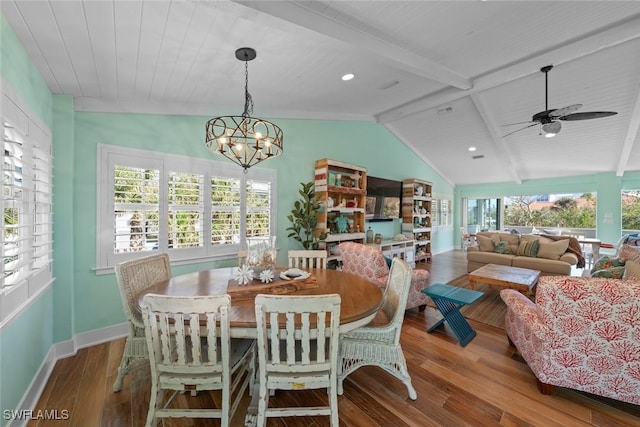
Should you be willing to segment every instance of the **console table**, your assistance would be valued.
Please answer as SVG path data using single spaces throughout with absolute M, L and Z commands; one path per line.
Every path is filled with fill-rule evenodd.
M 367 244 L 380 248 L 385 256 L 391 258 L 399 256 L 402 259 L 415 268 L 415 252 L 414 245 L 415 241 L 413 239 L 399 240 L 387 239 L 389 240 L 382 240 L 380 244 L 372 243 Z
M 430 333 L 446 321 L 453 331 L 458 339 L 461 346 L 465 346 L 476 336 L 476 332 L 469 324 L 459 311 L 463 306 L 471 304 L 476 301 L 484 295 L 482 292 L 461 288 L 449 285 L 436 283 L 420 291 L 430 297 L 433 301 L 438 309 L 442 313 L 443 318 L 437 322 L 426 331 Z

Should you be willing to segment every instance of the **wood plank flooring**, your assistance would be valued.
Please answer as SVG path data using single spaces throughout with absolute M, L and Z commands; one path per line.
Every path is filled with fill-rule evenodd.
M 549 396 L 540 395 L 536 387 L 535 378 L 525 363 L 518 358 L 508 346 L 504 331 L 471 321 L 478 334 L 465 348 L 459 346 L 452 332 L 447 326 L 431 334 L 424 331 L 440 317 L 435 309 L 427 308 L 425 312 L 407 311 L 401 341 L 418 398 L 415 402 L 408 398 L 406 389 L 401 383 L 379 368 L 365 366 L 349 376 L 344 384 L 344 395 L 339 397 L 340 425 L 373 427 L 428 426 L 596 426 L 607 427 L 640 425 L 640 407 L 561 388 Z M 113 393 L 112 388 L 125 339 L 118 340 L 81 350 L 74 356 L 57 362 L 36 409 L 68 410 L 70 419 L 62 421 L 31 421 L 28 426 L 89 426 L 136 427 L 144 425 L 149 397 L 150 385 L 147 366 L 142 366 L 126 378 L 120 393 Z M 418 267 L 431 270 L 431 282 L 446 282 L 466 273 L 465 252 L 453 251 L 435 256 L 432 263 L 420 263 Z M 271 400 L 272 405 L 309 404 L 326 402 L 326 394 L 321 391 L 279 392 Z M 329 426 L 328 417 L 294 417 L 268 420 L 268 426 Z M 184 395 L 178 398 L 177 404 L 192 407 L 215 404 L 218 400 L 218 394 L 201 393 L 195 397 Z M 219 426 L 219 420 L 190 420 L 165 420 L 164 426 Z M 232 422 L 233 427 L 243 425 L 244 411 L 249 402 L 247 395 Z

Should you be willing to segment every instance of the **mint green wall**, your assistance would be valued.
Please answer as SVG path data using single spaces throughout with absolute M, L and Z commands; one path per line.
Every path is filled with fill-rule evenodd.
M 73 97 L 66 95 L 54 95 L 53 112 L 54 125 L 52 130 L 54 143 L 53 152 L 55 166 L 53 180 L 55 202 L 53 215 L 54 229 L 54 256 L 55 260 L 53 274 L 56 279 L 54 297 L 54 304 L 56 315 L 54 319 L 54 342 L 59 342 L 71 339 L 73 335 L 73 320 L 74 312 L 73 303 L 74 269 L 73 250 L 74 246 L 73 241 L 74 229 L 73 208 L 74 196 L 73 191 L 74 168 L 75 158 L 73 149 L 69 149 L 74 140 L 75 113 L 73 109 Z
M 28 307 L 24 313 L 2 329 L 0 339 L 2 343 L 2 354 L 0 364 L 2 395 L 0 395 L 0 409 L 16 409 L 32 382 L 53 342 L 52 331 L 53 315 L 53 290 L 50 288 Z M 8 422 L 2 416 L 0 423 L 3 427 Z
M 0 406 L 2 410 L 16 408 L 24 395 L 53 343 L 53 295 L 56 283 L 53 287 L 46 291 L 23 312 L 0 330 Z M 30 107 L 41 120 L 50 126 L 52 122 L 52 96 L 45 83 L 29 59 L 4 17 L 0 14 L 0 76 Z M 1 416 L 0 426 L 4 426 L 9 422 Z M 54 254 L 55 266 L 59 262 Z
M 96 264 L 96 156 L 98 143 L 110 144 L 224 161 L 228 160 L 210 153 L 204 146 L 204 125 L 208 117 L 196 117 L 75 112 L 75 146 L 59 148 L 64 151 L 73 149 L 75 161 L 73 179 L 74 203 L 73 214 L 74 286 L 73 293 L 75 316 L 73 330 L 77 333 L 111 325 L 124 321 L 120 299 L 113 275 L 96 276 L 92 269 Z M 284 130 L 284 153 L 281 157 L 264 162 L 264 167 L 278 170 L 278 244 L 282 263 L 290 244 L 295 247 L 296 243 L 287 239 L 286 227 L 290 224 L 286 218 L 297 196 L 300 183 L 314 180 L 314 160 L 327 157 L 369 168 L 370 174 L 398 180 L 415 177 L 433 181 L 435 186 L 445 182 L 431 168 L 416 158 L 410 150 L 383 127 L 370 122 L 315 121 L 278 119 L 274 121 Z M 389 238 L 400 231 L 400 221 L 392 223 L 374 223 L 371 228 Z M 178 267 L 175 274 L 224 264 L 209 263 Z M 453 189 L 449 186 L 438 189 L 440 193 L 453 195 Z M 56 144 L 65 143 L 56 139 Z
M 0 13 L 0 74 L 5 81 L 27 102 L 32 110 L 37 113 L 41 120 L 51 128 L 52 123 L 52 99 L 51 94 L 44 80 L 35 67 L 34 67 L 10 26 L 4 17 Z

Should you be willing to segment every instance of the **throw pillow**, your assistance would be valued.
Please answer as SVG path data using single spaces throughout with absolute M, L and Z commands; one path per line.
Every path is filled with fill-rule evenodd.
M 386 263 L 389 268 L 391 267 L 392 262 L 392 258 L 386 256 L 384 257 L 386 262 Z
M 626 261 L 640 262 L 640 247 L 633 246 L 626 244 L 619 249 L 617 257 L 620 259 Z
M 538 239 L 528 241 L 522 241 L 518 248 L 517 255 L 522 256 L 532 257 L 536 257 L 538 253 L 539 249 L 539 243 Z
M 621 267 L 625 266 L 625 261 L 621 259 L 605 255 L 598 259 L 594 264 L 591 270 L 592 276 L 596 271 L 613 268 L 617 267 Z
M 598 270 L 592 273 L 590 277 L 612 278 L 615 279 L 622 279 L 625 273 L 625 266 L 618 266 L 620 267 L 615 267 L 604 269 Z
M 569 243 L 569 239 L 561 239 L 563 240 L 554 241 L 551 243 L 545 243 L 541 242 L 538 252 L 537 257 L 546 259 L 557 260 L 567 251 Z
M 640 279 L 640 263 L 639 263 L 632 261 L 627 261 L 625 264 L 625 271 L 623 277 L 623 279 Z
M 520 238 L 520 242 L 530 242 L 535 240 L 540 241 L 541 237 L 542 236 L 534 235 L 523 234 Z
M 556 241 L 547 237 L 543 236 L 539 236 L 539 242 L 542 243 L 552 243 L 556 242 Z
M 495 246 L 493 240 L 489 237 L 477 235 L 476 238 L 477 241 L 479 246 L 479 250 L 483 252 L 494 252 L 495 248 Z
M 517 253 L 520 242 L 520 235 L 515 235 L 504 233 L 497 233 L 501 242 L 505 242 L 513 254 Z
M 505 254 L 514 254 L 508 246 L 506 242 L 500 241 L 495 247 L 495 251 L 496 253 Z

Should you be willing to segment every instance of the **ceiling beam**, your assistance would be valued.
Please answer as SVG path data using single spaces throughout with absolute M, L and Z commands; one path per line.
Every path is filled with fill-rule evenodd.
M 640 128 L 640 82 L 636 90 L 634 107 L 631 113 L 631 115 L 624 140 L 620 152 L 616 173 L 617 176 L 623 176 L 627 166 L 628 160 L 636 139 L 638 136 L 638 132 Z
M 311 8 L 313 2 L 297 1 L 261 1 L 231 0 L 237 3 L 292 23 L 340 41 L 359 49 L 365 50 L 371 53 L 384 58 L 386 62 L 393 61 L 395 67 L 419 76 L 442 83 L 446 85 L 465 90 L 470 89 L 472 85 L 470 79 L 433 61 L 419 56 L 390 42 L 382 40 L 360 28 L 356 28 L 329 15 L 326 11 L 331 9 L 326 7 L 323 14 Z
M 473 80 L 473 85 L 469 90 L 463 91 L 453 88 L 449 88 L 434 94 L 423 97 L 376 115 L 376 120 L 380 123 L 389 123 L 451 102 L 466 96 L 483 91 L 532 74 L 539 72 L 541 66 L 549 64 L 557 65 L 577 59 L 640 37 L 640 16 L 635 16 L 630 19 L 605 30 L 537 56 L 479 77 Z
M 507 165 L 510 173 L 514 178 L 517 184 L 521 184 L 522 180 L 518 173 L 513 156 L 507 144 L 500 134 L 500 127 L 498 126 L 496 121 L 478 94 L 472 94 L 470 97 L 482 119 L 491 137 L 491 141 L 495 147 L 497 152 L 500 153 L 500 157 L 503 157 L 502 161 Z

